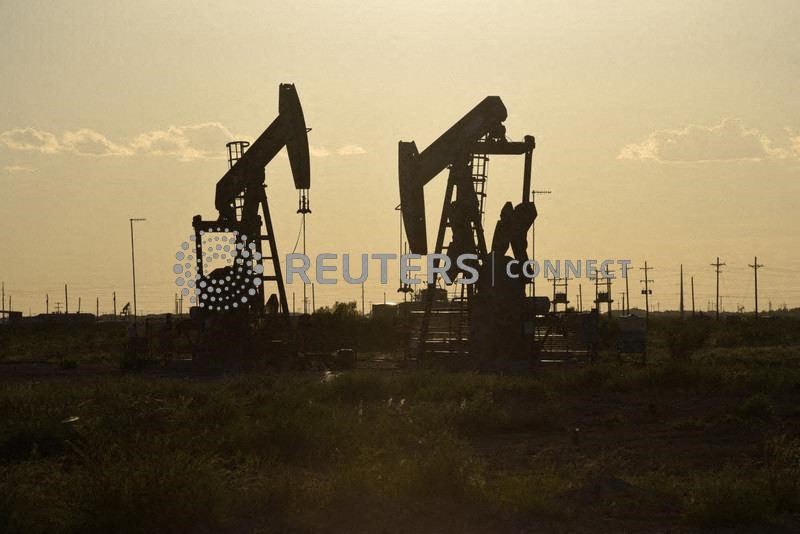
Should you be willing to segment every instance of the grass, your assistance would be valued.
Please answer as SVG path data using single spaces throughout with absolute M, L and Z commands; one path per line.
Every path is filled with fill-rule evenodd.
M 591 367 L 547 369 L 530 376 L 427 372 L 400 373 L 353 371 L 323 381 L 319 375 L 262 373 L 210 379 L 149 378 L 142 376 L 93 376 L 76 382 L 39 380 L 4 383 L 0 400 L 0 532 L 118 532 L 517 531 L 529 527 L 544 530 L 662 530 L 666 528 L 712 528 L 745 525 L 749 528 L 796 527 L 800 470 L 800 421 L 794 410 L 800 391 L 797 349 L 763 348 L 702 350 L 683 362 L 657 358 L 647 367 L 602 363 Z
M 126 323 L 119 322 L 79 324 L 65 323 L 16 325 L 12 328 L 0 328 L 0 362 L 44 361 L 58 364 L 67 369 L 74 368 L 82 362 L 118 361 L 124 351 Z
M 341 386 L 304 378 L 266 376 L 225 380 L 211 384 L 166 380 L 154 382 L 141 378 L 109 378 L 78 387 L 67 384 L 26 384 L 9 386 L 0 400 L 0 412 L 8 423 L 0 431 L 3 454 L 3 486 L 2 524 L 12 531 L 135 531 L 233 528 L 255 509 L 259 518 L 279 516 L 283 522 L 301 521 L 287 512 L 308 508 L 304 499 L 313 496 L 324 502 L 360 493 L 366 488 L 376 496 L 451 495 L 457 499 L 479 489 L 482 473 L 467 444 L 449 431 L 458 425 L 449 409 L 428 410 L 416 405 L 404 413 L 384 400 L 372 402 L 352 397 L 340 399 Z M 61 511 L 42 523 L 40 512 L 51 504 Z M 382 383 L 378 377 L 364 392 L 375 391 Z M 313 473 L 319 484 L 309 484 L 304 474 Z M 260 504 L 254 508 L 249 505 L 255 498 Z M 43 469 L 51 474 L 42 478 Z
M 743 479 L 735 469 L 731 468 L 720 473 L 707 474 L 698 477 L 689 484 L 685 512 L 687 521 L 692 525 L 709 528 L 766 525 L 777 522 L 778 503 L 781 492 L 775 493 L 769 481 L 757 475 Z

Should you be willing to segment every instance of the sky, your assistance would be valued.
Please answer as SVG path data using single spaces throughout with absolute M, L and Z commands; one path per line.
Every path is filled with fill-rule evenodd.
M 630 258 L 632 305 L 643 306 L 639 266 L 654 266 L 652 308 L 678 308 L 680 264 L 694 280 L 698 310 L 714 299 L 714 260 L 724 261 L 720 285 L 724 310 L 753 309 L 753 258 L 758 255 L 760 307 L 800 306 L 800 106 L 800 4 L 794 1 L 541 1 L 269 2 L 139 2 L 0 0 L 0 206 L 0 277 L 16 311 L 43 313 L 47 294 L 53 307 L 69 283 L 71 312 L 81 296 L 83 311 L 110 311 L 113 291 L 120 306 L 131 299 L 130 216 L 148 219 L 136 225 L 137 296 L 139 313 L 172 311 L 175 291 L 174 254 L 191 233 L 192 215 L 215 218 L 214 187 L 227 168 L 225 141 L 256 138 L 277 115 L 278 84 L 295 83 L 304 109 L 311 147 L 312 185 L 306 244 L 308 254 L 397 252 L 399 245 L 397 142 L 415 140 L 422 150 L 487 95 L 500 95 L 508 109 L 507 136 L 535 135 L 533 186 L 553 193 L 537 197 L 536 259 Z M 301 223 L 287 159 L 282 155 L 267 168 L 267 188 L 280 251 L 293 250 Z M 523 158 L 494 157 L 490 163 L 486 222 L 490 233 L 504 201 L 519 202 Z M 361 298 L 360 286 L 315 286 L 316 306 Z M 397 280 L 381 286 L 376 269 L 365 286 L 366 303 L 397 300 Z M 434 237 L 446 173 L 426 187 L 430 240 Z M 287 289 L 296 294 L 297 309 L 302 308 L 302 284 Z M 614 283 L 615 300 L 624 284 Z

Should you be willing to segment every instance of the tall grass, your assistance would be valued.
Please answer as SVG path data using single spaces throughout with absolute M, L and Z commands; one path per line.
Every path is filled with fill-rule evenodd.
M 682 399 L 687 394 L 732 397 L 728 416 L 741 422 L 736 432 L 776 428 L 782 414 L 780 396 L 795 390 L 800 381 L 800 370 L 777 359 L 765 367 L 711 351 L 682 362 L 667 361 L 644 367 L 602 364 L 580 369 L 545 369 L 535 375 L 510 377 L 467 373 L 388 373 L 357 371 L 322 380 L 316 375 L 260 374 L 205 380 L 149 379 L 131 376 L 84 379 L 77 383 L 53 382 L 5 384 L 0 400 L 0 532 L 206 532 L 351 530 L 346 518 L 368 514 L 376 523 L 411 512 L 426 515 L 431 525 L 444 525 L 436 510 L 454 509 L 470 518 L 561 521 L 570 514 L 570 495 L 592 495 L 581 487 L 595 473 L 631 474 L 631 461 L 615 457 L 617 449 L 605 442 L 600 452 L 574 438 L 572 423 L 587 403 L 599 398 L 638 399 L 637 395 Z M 768 438 L 752 460 L 707 473 L 679 473 L 648 481 L 631 476 L 618 486 L 633 494 L 656 487 L 682 504 L 685 519 L 694 526 L 722 526 L 735 522 L 766 526 L 797 510 L 800 450 L 794 437 Z M 550 449 L 496 461 L 483 447 L 513 438 L 516 443 L 552 435 Z M 689 431 L 717 440 L 713 425 L 699 420 Z M 615 424 L 626 430 L 628 413 Z M 595 436 L 607 424 L 595 421 Z M 733 520 L 723 511 L 736 506 Z M 636 427 L 636 436 L 647 432 L 647 427 Z M 667 431 L 682 431 L 674 423 Z

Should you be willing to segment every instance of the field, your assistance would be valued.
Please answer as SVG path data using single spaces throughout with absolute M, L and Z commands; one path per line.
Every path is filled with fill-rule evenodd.
M 746 324 L 698 333 L 666 323 L 651 330 L 650 357 L 646 366 L 605 356 L 595 365 L 547 367 L 524 377 L 415 370 L 283 373 L 264 371 L 226 376 L 157 373 L 122 375 L 114 370 L 87 372 L 115 350 L 93 341 L 91 354 L 64 366 L 64 353 L 51 357 L 53 373 L 14 373 L 7 362 L 0 371 L 0 530 L 11 532 L 615 532 L 694 531 L 712 529 L 796 532 L 800 527 L 800 353 L 795 322 L 752 338 Z M 4 355 L 20 351 L 19 340 L 6 342 Z

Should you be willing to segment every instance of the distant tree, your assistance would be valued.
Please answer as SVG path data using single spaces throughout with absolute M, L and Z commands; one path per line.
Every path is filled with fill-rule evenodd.
M 337 302 L 334 303 L 333 307 L 326 306 L 318 310 L 316 313 L 321 314 L 327 314 L 339 319 L 344 319 L 357 317 L 359 315 L 356 301 L 344 302 Z

